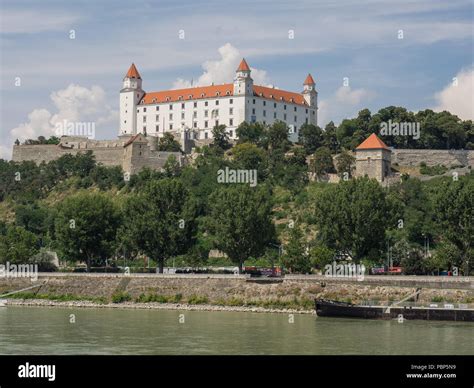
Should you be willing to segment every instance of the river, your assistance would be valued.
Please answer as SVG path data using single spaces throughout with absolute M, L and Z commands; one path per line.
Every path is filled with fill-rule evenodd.
M 366 354 L 371 355 L 450 354 L 474 354 L 474 324 L 458 322 L 392 321 L 378 321 L 329 318 L 320 318 L 310 315 L 295 315 L 258 313 L 120 309 L 26 307 L 10 306 L 0 309 L 0 354 L 117 354 L 181 355 L 238 354 L 251 355 L 277 354 L 352 355 Z

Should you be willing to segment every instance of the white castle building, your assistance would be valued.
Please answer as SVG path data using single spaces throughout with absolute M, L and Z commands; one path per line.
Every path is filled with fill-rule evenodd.
M 243 58 L 232 83 L 153 92 L 145 92 L 142 88 L 142 79 L 135 65 L 132 64 L 123 80 L 123 88 L 120 92 L 120 119 L 119 136 L 128 136 L 140 133 L 160 137 L 167 132 L 186 134 L 186 138 L 199 140 L 212 139 L 212 128 L 217 125 L 225 125 L 230 138 L 236 139 L 236 128 L 244 121 L 271 124 L 278 120 L 286 123 L 290 128 L 290 139 L 296 141 L 298 130 L 304 123 L 317 124 L 317 93 L 313 77 L 309 73 L 304 82 L 303 92 L 298 93 L 281 90 L 277 88 L 255 85 L 251 77 L 251 69 Z

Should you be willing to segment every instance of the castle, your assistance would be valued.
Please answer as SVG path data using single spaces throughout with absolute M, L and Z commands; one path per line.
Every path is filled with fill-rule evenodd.
M 186 154 L 192 153 L 193 147 L 212 143 L 212 128 L 221 124 L 225 125 L 229 138 L 235 141 L 237 137 L 236 129 L 243 122 L 259 122 L 268 126 L 277 121 L 283 121 L 289 128 L 289 140 L 297 142 L 299 129 L 304 123 L 317 125 L 318 95 L 313 77 L 309 73 L 304 82 L 302 93 L 289 92 L 272 87 L 254 85 L 251 75 L 251 69 L 243 58 L 236 70 L 233 83 L 145 93 L 142 87 L 142 79 L 135 65 L 131 65 L 124 78 L 120 96 L 120 120 L 117 140 L 95 140 L 79 136 L 62 136 L 58 145 L 14 145 L 12 161 L 50 162 L 64 155 L 92 151 L 98 163 L 108 166 L 120 166 L 125 173 L 134 174 L 146 167 L 160 171 L 172 154 L 181 166 L 187 162 Z M 369 176 L 386 185 L 398 177 L 391 172 L 391 163 L 410 166 L 423 162 L 429 165 L 474 166 L 474 151 L 460 150 L 401 150 L 389 149 L 374 133 L 356 148 L 355 176 Z M 179 142 L 184 153 L 158 151 L 156 141 L 168 132 Z
M 166 132 L 185 133 L 186 140 L 203 140 L 212 139 L 212 128 L 221 124 L 225 125 L 230 139 L 237 139 L 236 128 L 243 122 L 259 122 L 270 125 L 278 120 L 286 123 L 290 129 L 290 140 L 297 141 L 299 128 L 306 123 L 317 125 L 317 93 L 313 77 L 309 73 L 304 82 L 302 93 L 289 92 L 272 87 L 255 85 L 251 76 L 251 70 L 244 58 L 237 69 L 233 83 L 154 92 L 145 92 L 142 88 L 142 79 L 135 65 L 131 65 L 123 80 L 123 88 L 120 92 L 120 115 L 119 136 L 133 135 L 140 133 L 160 137 Z

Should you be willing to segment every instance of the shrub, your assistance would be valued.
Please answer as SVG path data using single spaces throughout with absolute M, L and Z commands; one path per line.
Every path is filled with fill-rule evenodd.
M 129 293 L 125 292 L 117 292 L 112 295 L 112 303 L 121 303 L 132 300 L 131 299 L 131 297 Z

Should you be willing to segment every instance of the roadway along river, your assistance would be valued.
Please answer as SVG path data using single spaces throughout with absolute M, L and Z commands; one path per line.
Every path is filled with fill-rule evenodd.
M 92 309 L 83 308 L 77 309 L 34 307 L 0 307 L 0 354 L 204 354 L 399 354 L 474 354 L 474 323 L 407 321 L 400 323 L 396 321 L 373 321 L 327 318 L 319 318 L 309 315 L 294 315 L 294 323 L 286 314 L 150 310 Z M 75 323 L 70 323 L 73 318 L 71 314 L 75 314 Z

